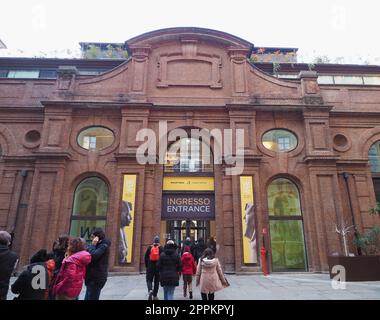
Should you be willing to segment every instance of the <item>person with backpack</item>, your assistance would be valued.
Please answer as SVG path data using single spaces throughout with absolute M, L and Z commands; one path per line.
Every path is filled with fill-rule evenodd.
M 215 300 L 215 292 L 223 289 L 229 286 L 229 284 L 223 273 L 219 260 L 215 257 L 214 252 L 211 248 L 207 248 L 204 253 L 199 262 L 197 267 L 196 278 L 196 286 L 200 286 L 201 295 L 203 300 Z
M 18 295 L 14 300 L 47 300 L 48 298 L 49 289 L 52 279 L 53 271 L 55 268 L 55 264 L 54 260 L 50 258 L 45 249 L 42 249 L 32 256 L 30 260 L 30 264 L 26 266 L 23 272 L 19 276 L 16 281 L 12 284 L 11 289 L 13 293 Z M 34 281 L 39 287 L 33 287 L 33 280 L 35 277 L 39 277 L 40 281 Z
M 160 283 L 164 290 L 164 300 L 173 300 L 174 292 L 176 286 L 179 286 L 179 277 L 182 267 L 181 260 L 177 252 L 177 247 L 173 240 L 168 240 L 165 246 L 163 251 L 160 256 L 158 263 L 158 268 L 160 276 Z
M 191 247 L 187 246 L 184 248 L 184 252 L 181 258 L 182 265 L 183 285 L 183 291 L 184 297 L 187 297 L 187 287 L 189 290 L 189 298 L 191 299 L 193 298 L 192 289 L 192 278 L 196 273 L 196 266 L 195 261 L 191 253 L 190 252 L 190 248 Z
M 6 300 L 9 288 L 10 278 L 17 265 L 19 259 L 16 253 L 10 250 L 10 246 L 12 239 L 11 235 L 6 231 L 0 231 L 0 300 Z
M 159 283 L 160 280 L 159 275 L 159 271 L 157 266 L 160 255 L 163 251 L 160 245 L 160 240 L 158 236 L 154 236 L 153 244 L 148 247 L 145 253 L 144 262 L 145 260 L 146 274 L 146 279 L 148 291 L 148 296 L 149 294 L 148 300 L 158 300 L 157 293 L 158 295 Z M 153 285 L 154 282 L 154 287 Z

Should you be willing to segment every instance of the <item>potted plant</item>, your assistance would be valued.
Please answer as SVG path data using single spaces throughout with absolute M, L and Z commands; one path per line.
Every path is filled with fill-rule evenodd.
M 330 278 L 332 278 L 336 275 L 332 272 L 333 266 L 340 265 L 345 267 L 346 281 L 380 281 L 380 227 L 375 226 L 361 233 L 356 232 L 353 241 L 354 245 L 362 255 L 355 256 L 349 254 L 347 242 L 347 235 L 353 226 L 347 227 L 343 225 L 339 230 L 336 226 L 336 230 L 343 238 L 345 255 L 332 255 L 328 256 L 328 261 L 330 274 Z

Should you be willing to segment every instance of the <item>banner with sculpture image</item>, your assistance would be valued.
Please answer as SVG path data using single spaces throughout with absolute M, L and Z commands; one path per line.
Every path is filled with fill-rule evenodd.
M 257 264 L 257 245 L 256 236 L 255 215 L 255 211 L 253 191 L 253 181 L 252 176 L 240 176 L 240 193 L 242 216 L 243 254 L 243 260 L 245 264 Z
M 123 185 L 122 202 L 121 206 L 120 229 L 119 259 L 119 263 L 131 263 L 132 259 L 134 220 L 135 205 L 136 187 L 137 175 L 132 174 L 128 175 L 124 175 Z

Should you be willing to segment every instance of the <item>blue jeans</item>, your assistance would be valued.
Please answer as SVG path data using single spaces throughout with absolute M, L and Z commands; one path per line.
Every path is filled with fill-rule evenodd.
M 104 286 L 100 286 L 91 284 L 92 285 L 88 284 L 90 285 L 87 285 L 87 289 L 86 292 L 84 301 L 85 300 L 99 300 L 100 295 L 102 287 Z
M 164 300 L 173 300 L 174 293 L 175 287 L 176 286 L 171 287 L 173 286 L 168 287 L 170 286 L 165 286 L 163 287 L 164 291 Z

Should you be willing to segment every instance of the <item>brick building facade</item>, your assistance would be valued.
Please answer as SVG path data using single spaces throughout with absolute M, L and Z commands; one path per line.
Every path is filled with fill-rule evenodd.
M 327 254 L 343 251 L 343 241 L 335 231 L 335 225 L 355 223 L 359 232 L 379 223 L 378 218 L 369 215 L 369 211 L 376 203 L 376 169 L 370 169 L 369 154 L 380 139 L 380 87 L 376 85 L 319 84 L 316 71 L 300 71 L 297 78 L 290 80 L 273 77 L 248 60 L 253 48 L 252 43 L 219 31 L 193 28 L 175 28 L 155 31 L 134 38 L 126 42 L 130 58 L 124 61 L 53 60 L 59 67 L 55 77 L 33 79 L 0 77 L 0 228 L 14 233 L 13 247 L 20 255 L 22 263 L 26 263 L 32 253 L 41 248 L 49 248 L 58 235 L 75 231 L 72 224 L 93 221 L 87 226 L 103 225 L 113 244 L 110 262 L 112 271 L 143 272 L 143 253 L 157 233 L 163 238 L 179 229 L 180 235 L 201 233 L 204 237 L 215 236 L 218 246 L 218 255 L 228 272 L 260 271 L 260 256 L 246 264 L 243 243 L 246 230 L 242 219 L 241 176 L 226 175 L 226 161 L 205 170 L 166 170 L 163 164 L 139 164 L 136 159 L 136 151 L 141 142 L 136 142 L 136 133 L 143 128 L 149 128 L 158 134 L 159 122 L 166 119 L 169 131 L 176 128 L 237 129 L 244 129 L 244 177 L 251 177 L 253 193 L 256 255 L 265 240 L 268 251 L 271 270 L 292 268 L 310 271 L 327 270 Z M 211 179 L 213 186 L 206 192 L 213 199 L 212 217 L 201 221 L 189 216 L 174 223 L 162 218 L 163 198 L 181 194 L 180 190 L 170 193 L 165 191 L 164 180 L 174 178 L 182 179 Z M 136 177 L 130 262 L 120 263 L 118 254 L 123 193 L 125 174 Z M 82 75 L 78 69 L 93 64 L 108 70 L 97 75 Z M 102 184 L 102 200 L 91 198 L 91 185 Z M 104 128 L 94 139 L 81 133 L 93 127 Z M 1 59 L 0 64 L 26 65 L 26 60 Z M 101 137 L 108 139 L 103 148 L 90 147 Z M 39 63 L 46 66 L 50 61 L 27 61 L 30 70 Z M 205 192 L 187 189 L 182 194 L 203 196 Z M 378 69 L 367 67 L 368 74 L 380 73 Z M 91 205 L 93 199 L 96 213 L 92 217 Z M 84 210 L 80 208 L 86 200 L 90 203 Z M 355 66 L 350 66 L 350 73 L 355 72 Z

